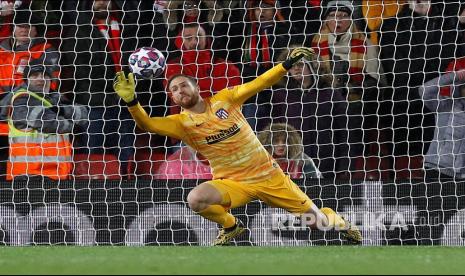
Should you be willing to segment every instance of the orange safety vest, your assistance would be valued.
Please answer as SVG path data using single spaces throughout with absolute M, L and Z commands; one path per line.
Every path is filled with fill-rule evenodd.
M 30 60 L 39 59 L 45 54 L 46 50 L 52 47 L 52 45 L 47 43 L 40 43 L 33 46 L 26 51 L 9 52 L 4 50 L 0 49 L 0 58 L 1 62 L 0 67 L 0 90 L 7 92 L 21 86 L 24 82 L 23 75 L 25 67 L 28 65 Z M 51 89 L 56 90 L 59 85 L 55 82 L 51 82 Z M 58 71 L 53 73 L 55 78 L 58 77 Z
M 68 179 L 72 170 L 72 146 L 68 134 L 45 134 L 32 129 L 26 130 L 18 130 L 14 125 L 10 114 L 8 123 L 9 125 L 9 140 L 10 146 L 9 161 L 7 165 L 7 179 L 11 180 L 16 176 L 20 176 L 24 175 L 29 176 L 42 176 L 57 180 L 61 180 Z M 41 101 L 44 107 L 52 107 L 51 103 L 37 94 L 21 89 L 14 93 L 16 94 L 12 98 L 11 105 L 16 98 L 22 95 L 27 94 Z

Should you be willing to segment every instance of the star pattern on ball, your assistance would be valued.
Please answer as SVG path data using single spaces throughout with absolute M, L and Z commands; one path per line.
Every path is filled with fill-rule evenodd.
M 143 47 L 133 52 L 129 59 L 129 63 L 131 71 L 135 75 L 140 78 L 149 79 L 156 78 L 164 72 L 166 64 L 165 63 L 165 59 L 162 53 L 158 50 L 154 48 L 147 47 Z
M 132 66 L 131 67 L 131 71 L 136 75 L 141 75 L 141 71 L 144 69 L 142 68 L 138 66 L 137 67 L 137 62 Z M 136 60 L 138 59 L 137 57 Z
M 138 53 L 140 56 L 144 56 L 149 57 L 148 53 L 151 52 L 145 48 L 141 48 Z

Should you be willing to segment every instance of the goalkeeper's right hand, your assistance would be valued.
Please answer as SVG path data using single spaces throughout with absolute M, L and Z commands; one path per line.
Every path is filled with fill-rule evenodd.
M 116 74 L 113 85 L 113 87 L 115 91 L 128 105 L 136 101 L 134 75 L 131 73 L 128 74 L 128 78 L 126 78 L 125 74 L 122 70 Z
M 283 64 L 284 68 L 288 70 L 296 63 L 300 61 L 303 58 L 309 61 L 311 61 L 315 55 L 315 51 L 311 48 L 307 47 L 299 47 L 294 49 L 291 53 L 289 57 Z

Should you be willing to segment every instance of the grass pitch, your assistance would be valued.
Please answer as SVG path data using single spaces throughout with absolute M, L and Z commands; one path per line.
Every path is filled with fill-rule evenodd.
M 424 274 L 437 275 L 465 273 L 465 248 L 423 247 L 301 247 L 296 248 L 284 247 L 224 247 L 220 248 L 206 247 L 141 247 L 137 248 L 123 247 L 57 247 L 28 247 L 16 248 L 8 247 L 0 248 L 0 274 L 164 274 L 301 274 Z

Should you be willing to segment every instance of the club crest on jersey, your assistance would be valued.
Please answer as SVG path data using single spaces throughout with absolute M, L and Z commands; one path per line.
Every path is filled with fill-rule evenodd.
M 215 113 L 217 117 L 221 119 L 222 120 L 224 120 L 228 118 L 229 117 L 229 113 L 224 109 L 222 108 L 220 109 Z

